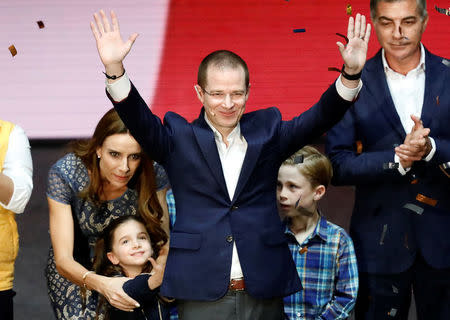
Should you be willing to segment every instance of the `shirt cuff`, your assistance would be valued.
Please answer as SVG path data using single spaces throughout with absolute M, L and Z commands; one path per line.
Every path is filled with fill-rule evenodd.
M 107 91 L 114 101 L 115 102 L 119 102 L 127 98 L 131 89 L 131 83 L 126 72 L 125 72 L 123 76 L 113 83 L 109 83 L 105 79 L 106 89 Z
M 4 208 L 13 212 L 17 214 L 23 213 L 28 202 L 30 198 L 32 188 L 32 184 L 31 182 L 31 186 L 27 185 L 22 186 L 18 186 L 14 183 L 14 189 L 13 194 L 8 204 L 9 205 L 4 205 L 4 204 L 0 202 L 0 205 Z
M 357 87 L 355 88 L 349 88 L 347 87 L 343 84 L 341 79 L 342 75 L 340 75 L 335 83 L 336 83 L 336 89 L 339 95 L 345 100 L 350 101 L 354 101 L 361 89 L 363 84 L 362 80 L 360 79 Z
M 407 172 L 411 170 L 411 168 L 403 168 L 401 164 L 398 156 L 396 154 L 394 157 L 394 163 L 398 163 L 399 165 L 398 170 L 401 175 L 406 175 Z
M 433 138 L 431 137 L 429 137 L 432 147 L 432 148 L 428 155 L 424 159 L 424 161 L 429 162 L 433 157 L 436 151 L 436 144 Z

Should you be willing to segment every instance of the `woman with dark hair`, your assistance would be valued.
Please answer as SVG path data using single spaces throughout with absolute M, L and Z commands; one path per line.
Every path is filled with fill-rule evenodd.
M 57 319 L 94 319 L 99 293 L 105 297 L 113 307 L 129 312 L 139 305 L 123 291 L 122 284 L 129 279 L 125 277 L 105 277 L 91 271 L 94 247 L 98 237 L 111 221 L 123 215 L 139 215 L 145 223 L 153 241 L 163 246 L 168 240 L 168 220 L 164 186 L 168 183 L 162 169 L 155 170 L 152 161 L 145 155 L 140 146 L 131 135 L 115 111 L 111 109 L 102 118 L 96 128 L 92 138 L 72 143 L 72 152 L 59 159 L 50 169 L 48 179 L 47 195 L 49 207 L 50 234 L 52 242 L 46 272 L 49 297 Z M 162 190 L 156 193 L 157 187 Z M 158 171 L 156 179 L 154 172 Z

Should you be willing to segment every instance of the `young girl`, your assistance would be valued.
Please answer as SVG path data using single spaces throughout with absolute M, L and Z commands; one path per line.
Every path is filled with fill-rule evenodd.
M 110 306 L 106 307 L 105 318 L 109 320 L 123 319 L 134 320 L 140 319 L 151 320 L 164 320 L 169 319 L 169 305 L 158 295 L 159 287 L 162 282 L 168 251 L 167 246 L 162 247 L 160 243 L 152 243 L 143 220 L 137 216 L 123 216 L 112 221 L 104 231 L 103 237 L 98 240 L 96 247 L 96 256 L 94 267 L 96 273 L 108 276 L 125 276 L 132 279 L 124 283 L 123 290 L 141 305 L 132 312 L 127 312 L 116 309 Z M 98 313 L 105 307 L 105 298 L 99 300 Z M 159 252 L 158 257 L 155 252 Z
M 290 249 L 304 290 L 284 298 L 285 319 L 346 319 L 354 307 L 358 288 L 358 279 L 356 259 L 351 239 L 343 229 L 327 221 L 318 210 L 318 202 L 324 195 L 332 177 L 332 169 L 331 164 L 325 156 L 312 147 L 306 146 L 285 161 L 279 169 L 277 188 L 277 198 L 280 215 L 286 219 L 286 233 Z

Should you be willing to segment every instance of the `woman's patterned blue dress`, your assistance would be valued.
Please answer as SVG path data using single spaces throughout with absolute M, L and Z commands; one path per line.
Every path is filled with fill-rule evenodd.
M 93 251 L 96 240 L 106 226 L 114 219 L 120 216 L 137 214 L 137 192 L 129 188 L 121 197 L 106 202 L 99 208 L 89 201 L 82 199 L 77 195 L 89 184 L 88 171 L 81 159 L 72 153 L 69 153 L 55 163 L 51 168 L 48 175 L 47 196 L 56 201 L 71 206 L 74 223 L 74 259 L 89 270 L 92 268 Z M 98 293 L 87 290 L 85 308 L 82 304 L 80 293 L 80 287 L 66 279 L 57 272 L 52 248 L 50 248 L 47 266 L 45 272 L 47 280 L 48 292 L 55 315 L 57 319 L 94 319 L 97 305 Z M 165 187 L 168 183 L 164 170 L 159 165 L 155 164 L 155 169 L 158 189 Z

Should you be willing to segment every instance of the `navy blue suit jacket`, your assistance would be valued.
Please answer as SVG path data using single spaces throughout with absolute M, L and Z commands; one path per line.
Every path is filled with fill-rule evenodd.
M 340 119 L 351 104 L 340 97 L 333 83 L 316 105 L 291 121 L 282 121 L 279 109 L 271 108 L 244 114 L 240 121 L 241 133 L 249 144 L 233 199 L 229 198 L 217 148 L 212 130 L 205 121 L 203 108 L 198 119 L 191 123 L 173 112 L 165 114 L 164 124 L 152 113 L 133 86 L 127 98 L 119 103 L 114 103 L 117 111 L 132 134 L 150 156 L 164 166 L 169 177 L 176 203 L 177 218 L 170 237 L 170 250 L 161 291 L 163 295 L 181 299 L 200 300 L 215 300 L 225 295 L 228 289 L 232 257 L 233 239 L 236 244 L 247 290 L 253 297 L 266 298 L 285 296 L 302 289 L 282 228 L 276 205 L 276 186 L 278 169 L 283 160 L 300 148 L 329 129 Z
M 403 177 L 397 169 L 383 170 L 383 164 L 394 161 L 394 147 L 403 143 L 406 135 L 391 97 L 383 69 L 381 51 L 366 63 L 362 76 L 364 84 L 358 99 L 341 120 L 327 135 L 327 152 L 333 164 L 335 185 L 356 185 L 354 210 L 351 221 L 350 233 L 354 242 L 359 267 L 361 271 L 373 273 L 396 273 L 406 270 L 413 262 L 418 250 L 429 264 L 437 268 L 450 267 L 450 179 L 437 167 L 442 163 L 450 161 L 450 68 L 447 60 L 432 54 L 426 50 L 425 65 L 425 90 L 422 114 L 423 126 L 431 129 L 430 136 L 435 139 L 437 151 L 430 162 L 421 161 L 415 162 L 411 170 Z M 418 193 L 438 201 L 435 206 L 425 204 L 415 199 Z M 403 207 L 408 203 L 421 207 L 424 211 L 420 214 Z M 355 141 L 361 141 L 363 146 L 361 155 L 356 152 Z

